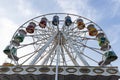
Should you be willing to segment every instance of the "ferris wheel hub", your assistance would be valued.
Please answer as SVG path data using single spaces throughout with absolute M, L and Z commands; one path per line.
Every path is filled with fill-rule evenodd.
M 56 44 L 62 45 L 66 44 L 66 41 L 61 31 L 58 31 L 57 35 L 55 36 L 54 41 Z

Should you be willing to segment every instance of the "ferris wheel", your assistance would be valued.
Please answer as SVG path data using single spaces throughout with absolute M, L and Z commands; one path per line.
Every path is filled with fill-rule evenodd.
M 8 56 L 8 59 L 10 64 L 6 63 L 5 65 L 13 65 L 11 64 L 18 65 L 46 65 L 50 66 L 51 65 L 70 66 L 92 66 L 97 65 L 102 66 L 111 65 L 109 64 L 118 58 L 112 49 L 109 41 L 104 32 L 97 24 L 90 20 L 84 17 L 78 15 L 66 13 L 52 13 L 50 14 L 41 15 L 39 16 L 31 19 L 26 22 L 17 29 L 12 38 L 9 45 L 7 46 L 3 52 Z
M 49 13 L 51 14 L 46 14 L 38 16 L 29 20 L 19 27 L 13 35 L 12 39 L 11 39 L 10 43 L 3 51 L 7 56 L 7 61 L 1 66 L 0 67 L 0 80 L 73 80 L 73 78 L 76 80 L 105 80 L 117 80 L 120 78 L 120 74 L 118 68 L 111 65 L 111 63 L 117 59 L 118 58 L 114 51 L 113 50 L 107 37 L 105 33 L 97 24 L 90 20 L 82 16 L 66 13 Z

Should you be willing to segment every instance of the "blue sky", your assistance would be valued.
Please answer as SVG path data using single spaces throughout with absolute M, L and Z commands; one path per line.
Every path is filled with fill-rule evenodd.
M 3 50 L 8 44 L 18 27 L 28 20 L 34 17 L 38 16 L 42 14 L 51 13 L 57 13 L 61 12 L 77 14 L 81 16 L 83 16 L 95 22 L 96 23 L 103 29 L 107 36 L 110 41 L 110 45 L 111 44 L 114 51 L 115 51 L 119 58 L 120 54 L 120 33 L 120 0 L 11 0 L 0 0 L 0 29 L 0 45 L 1 43 L 0 48 L 1 57 L 0 64 L 1 64 L 5 61 L 6 57 L 3 52 Z M 119 66 L 120 69 L 120 59 L 119 59 L 112 63 L 114 64 L 112 65 Z

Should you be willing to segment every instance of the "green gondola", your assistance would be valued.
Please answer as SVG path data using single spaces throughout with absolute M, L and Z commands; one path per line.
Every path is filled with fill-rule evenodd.
M 15 55 L 17 51 L 18 50 L 14 47 L 7 46 L 3 51 L 4 53 L 8 55 L 12 54 Z
M 19 42 L 23 42 L 23 41 L 25 37 L 24 35 L 18 33 L 18 34 L 15 35 L 14 40 Z
M 117 60 L 116 59 L 118 58 L 116 54 L 112 51 L 109 51 L 104 54 L 104 57 L 105 55 L 104 60 L 112 62 L 111 61 Z
M 15 34 L 14 40 L 18 42 L 19 44 L 19 42 L 23 42 L 24 39 L 26 35 L 26 33 L 22 28 L 21 31 L 20 29 L 16 35 Z
M 102 47 L 109 44 L 109 42 L 105 37 L 101 37 L 98 41 L 99 41 L 99 46 Z
M 116 54 L 112 51 L 107 51 L 109 52 L 104 53 L 103 58 L 104 59 L 97 64 L 101 65 L 108 65 L 113 61 L 114 61 L 118 58 Z

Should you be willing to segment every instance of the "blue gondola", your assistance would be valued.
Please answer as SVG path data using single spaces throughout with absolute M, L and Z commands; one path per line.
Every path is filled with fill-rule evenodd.
M 65 24 L 66 26 L 70 26 L 72 23 L 72 21 L 70 16 L 66 16 L 65 19 Z
M 52 24 L 56 26 L 58 26 L 59 22 L 59 16 L 53 16 Z

